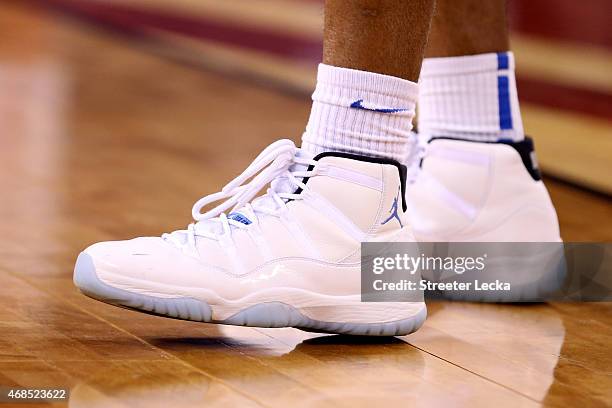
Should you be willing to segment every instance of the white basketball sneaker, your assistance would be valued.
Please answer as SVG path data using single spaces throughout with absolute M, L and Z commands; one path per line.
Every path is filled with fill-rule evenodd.
M 225 324 L 264 327 L 293 327 L 317 331 L 361 335 L 405 335 L 421 327 L 426 315 L 426 308 L 422 300 L 413 302 L 361 302 L 360 243 L 369 241 L 414 242 L 414 237 L 404 218 L 404 211 L 397 211 L 398 198 L 403 203 L 403 166 L 393 160 L 375 159 L 339 153 L 323 153 L 313 158 L 299 149 L 290 140 L 281 140 L 267 147 L 243 173 L 217 193 L 204 197 L 194 205 L 192 213 L 195 220 L 187 229 L 155 237 L 97 243 L 84 250 L 77 259 L 73 280 L 83 293 L 104 302 L 179 319 Z M 224 202 L 202 214 L 202 207 L 220 200 Z M 267 192 L 259 198 L 254 197 L 268 184 Z
M 418 175 L 409 186 L 407 193 L 408 212 L 418 241 L 426 241 L 524 242 L 528 241 L 557 242 L 561 240 L 556 212 L 538 171 L 531 139 L 513 143 L 488 143 L 439 138 L 434 138 L 427 143 Z
M 532 140 L 528 138 L 520 142 L 486 143 L 444 138 L 434 138 L 428 141 L 420 140 L 421 160 L 413 161 L 412 172 L 406 194 L 409 218 L 418 242 L 467 242 L 498 243 L 502 242 L 559 243 L 561 239 L 556 212 L 540 176 L 535 157 Z M 559 268 L 563 259 L 560 245 L 544 245 L 528 244 L 521 247 L 503 244 L 496 249 L 491 245 L 482 247 L 510 253 L 518 249 L 521 255 L 504 258 L 504 267 L 494 264 L 492 258 L 485 274 L 475 276 L 479 279 L 497 279 L 513 283 L 512 290 L 504 295 L 500 293 L 482 292 L 472 296 L 471 300 L 537 300 L 540 295 L 558 287 L 564 271 Z M 440 277 L 423 271 L 423 277 L 437 282 Z M 462 298 L 466 293 L 446 292 L 452 298 Z M 457 278 L 470 279 L 474 276 L 463 275 Z

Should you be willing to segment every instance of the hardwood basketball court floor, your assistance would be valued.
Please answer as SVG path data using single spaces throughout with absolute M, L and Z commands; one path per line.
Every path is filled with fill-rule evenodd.
M 158 234 L 185 226 L 189 221 L 191 204 L 201 196 L 215 191 L 248 164 L 260 149 L 281 136 L 297 140 L 308 113 L 309 101 L 233 77 L 176 64 L 126 43 L 123 39 L 73 23 L 59 22 L 36 9 L 4 4 L 0 12 L 0 247 L 0 387 L 70 388 L 70 407 L 267 406 L 539 406 L 609 406 L 612 402 L 612 306 L 606 303 L 502 305 L 441 302 L 429 304 L 429 317 L 422 329 L 409 336 L 385 339 L 322 335 L 291 329 L 260 329 L 209 325 L 154 317 L 108 306 L 81 295 L 72 285 L 72 270 L 77 253 L 92 242 Z M 549 180 L 548 184 L 560 218 L 562 234 L 567 241 L 608 241 L 612 239 L 610 199 Z

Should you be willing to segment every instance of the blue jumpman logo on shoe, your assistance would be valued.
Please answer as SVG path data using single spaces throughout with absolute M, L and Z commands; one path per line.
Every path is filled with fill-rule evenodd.
M 382 108 L 366 106 L 363 105 L 363 99 L 359 99 L 352 103 L 350 106 L 352 108 L 377 112 L 384 113 L 394 113 L 406 111 L 409 109 L 405 108 Z
M 403 228 L 403 225 L 400 218 L 399 219 L 398 210 L 398 203 L 400 192 L 399 188 L 398 190 L 398 194 L 396 198 L 394 198 L 393 203 L 389 212 L 391 214 L 386 220 L 381 223 L 381 225 L 383 225 L 387 223 L 394 218 L 398 220 L 399 223 L 401 228 Z

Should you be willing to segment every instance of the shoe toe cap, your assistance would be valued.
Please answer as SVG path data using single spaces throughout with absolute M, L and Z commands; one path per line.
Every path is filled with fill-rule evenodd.
M 135 239 L 120 241 L 107 241 L 94 244 L 85 249 L 79 256 L 76 263 L 74 273 L 74 282 L 81 290 L 94 278 L 107 285 L 128 290 L 147 286 L 151 291 L 168 286 L 182 286 L 186 287 L 205 284 L 207 272 L 212 271 L 211 267 L 199 259 L 184 252 L 159 237 L 141 237 Z
M 111 286 L 106 284 L 100 280 L 95 267 L 94 260 L 91 255 L 84 251 L 80 253 L 77 258 L 74 270 L 73 279 L 74 284 L 78 287 L 80 291 L 91 297 L 102 300 L 107 301 L 110 299 L 116 299 L 119 301 L 125 296 L 122 292 Z
M 121 241 L 107 241 L 94 244 L 85 249 L 78 257 L 75 265 L 74 278 L 75 284 L 80 287 L 83 281 L 81 277 L 90 277 L 94 275 L 99 279 L 106 281 L 111 280 L 117 276 L 136 279 L 149 279 L 154 278 L 156 274 L 168 268 L 181 252 L 169 245 L 162 239 L 158 237 L 143 237 Z

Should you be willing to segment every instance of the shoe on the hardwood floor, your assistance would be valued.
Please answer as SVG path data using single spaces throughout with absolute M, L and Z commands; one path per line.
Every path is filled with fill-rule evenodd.
M 498 280 L 512 283 L 511 291 L 471 291 L 467 292 L 445 291 L 444 297 L 454 299 L 501 301 L 540 301 L 559 287 L 566 274 L 562 248 L 561 240 L 557 215 L 537 166 L 532 140 L 527 137 L 523 141 L 490 143 L 446 138 L 434 138 L 427 140 L 422 136 L 418 136 L 414 151 L 406 196 L 408 213 L 417 242 L 453 242 L 494 243 L 480 246 L 485 250 L 503 251 L 494 258 L 489 257 L 485 274 L 438 274 L 422 271 L 423 277 L 431 281 L 454 280 L 472 282 L 476 279 Z M 451 246 L 446 245 L 449 255 L 453 256 Z M 457 245 L 455 255 L 461 251 L 461 245 Z M 497 244 L 511 242 L 530 244 Z M 505 256 L 515 251 L 515 256 Z
M 299 149 L 290 140 L 281 140 L 267 147 L 243 173 L 217 193 L 204 197 L 195 204 L 192 213 L 195 220 L 188 228 L 158 237 L 143 237 L 130 240 L 97 243 L 84 250 L 77 259 L 73 281 L 84 294 L 107 303 L 180 319 L 224 324 L 263 327 L 294 327 L 315 331 L 360 335 L 404 335 L 417 330 L 426 318 L 425 302 L 361 302 L 360 243 L 368 241 L 399 242 L 414 241 L 413 235 L 405 220 L 403 211 L 397 211 L 398 199 L 403 205 L 403 179 L 405 172 L 397 162 L 336 153 L 323 153 L 313 158 Z M 222 203 L 202 214 L 202 208 L 217 201 Z M 269 184 L 267 191 L 262 197 L 255 198 L 258 192 Z M 397 208 L 391 217 L 388 208 Z

